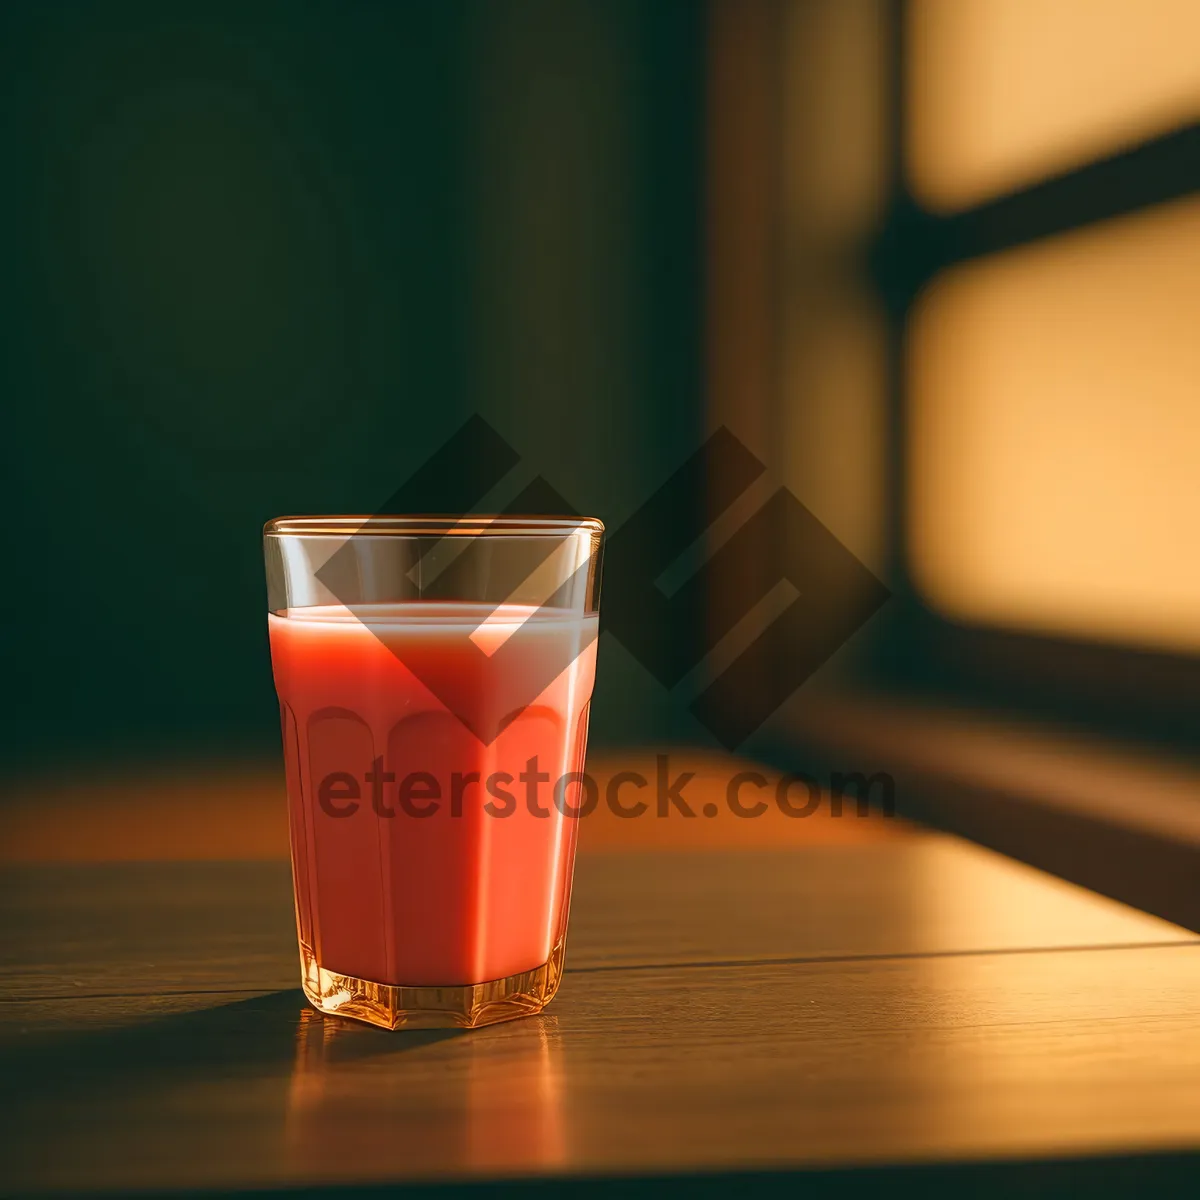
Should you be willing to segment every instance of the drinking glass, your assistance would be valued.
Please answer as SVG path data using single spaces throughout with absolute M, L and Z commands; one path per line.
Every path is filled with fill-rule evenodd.
M 589 790 L 583 774 L 589 706 L 595 672 L 602 524 L 590 518 L 279 517 L 264 528 L 272 666 L 281 711 L 302 987 L 315 1008 L 392 1028 L 449 1025 L 470 1027 L 538 1012 L 552 999 L 561 978 L 578 824 Z

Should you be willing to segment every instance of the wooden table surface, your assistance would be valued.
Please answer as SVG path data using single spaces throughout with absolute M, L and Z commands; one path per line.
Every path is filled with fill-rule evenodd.
M 243 1188 L 380 1182 L 747 1173 L 747 1181 L 816 1168 L 1176 1151 L 1200 1147 L 1200 942 L 1191 934 L 949 837 L 920 833 L 874 843 L 767 849 L 616 852 L 580 856 L 565 982 L 543 1016 L 469 1032 L 392 1033 L 315 1014 L 300 996 L 287 867 L 275 862 L 9 865 L 0 878 L 0 1075 L 5 1192 Z

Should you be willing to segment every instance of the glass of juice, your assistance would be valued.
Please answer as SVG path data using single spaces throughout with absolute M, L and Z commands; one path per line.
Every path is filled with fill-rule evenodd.
M 561 978 L 579 815 L 586 811 L 589 783 L 583 775 L 589 705 L 595 673 L 602 524 L 586 517 L 279 517 L 264 530 L 272 667 L 281 710 L 302 985 L 315 1008 L 389 1027 L 476 1026 L 538 1012 L 552 999 Z

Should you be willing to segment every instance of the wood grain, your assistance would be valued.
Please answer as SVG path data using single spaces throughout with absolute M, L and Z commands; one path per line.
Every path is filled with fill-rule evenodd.
M 0 892 L 0 1105 L 6 1192 L 207 1188 L 774 1170 L 1200 1148 L 1200 943 L 1180 931 L 941 835 L 820 850 L 603 854 L 581 858 L 567 977 L 546 1015 L 472 1032 L 391 1033 L 315 1014 L 298 991 L 286 868 L 269 863 L 30 867 L 6 872 Z
M 27 1040 L 0 1053 L 6 1087 L 22 1094 L 6 1127 L 7 1183 L 16 1188 L 219 1186 L 692 1169 L 713 1170 L 1186 1146 L 1200 1141 L 1200 952 L 1180 947 L 838 963 L 630 970 L 570 978 L 548 1015 L 464 1035 L 397 1035 L 319 1018 L 292 992 L 145 1019 L 115 1030 L 89 1032 L 80 1000 L 65 1020 L 74 1029 L 42 1040 L 40 1019 L 26 1008 Z
M 771 850 L 580 855 L 572 910 L 567 971 L 678 963 L 901 955 L 1120 944 L 1153 944 L 1196 940 L 1195 935 L 950 837 L 926 834 L 895 843 Z M 295 987 L 298 970 L 289 871 L 283 863 L 132 864 L 9 868 L 0 879 L 0 966 L 5 970 L 0 995 L 15 998 L 277 989 Z
M 636 854 L 581 857 L 571 923 L 569 969 L 650 963 L 943 953 L 1104 944 L 1196 941 L 1196 935 L 949 836 L 922 833 L 894 843 L 657 855 L 642 864 Z

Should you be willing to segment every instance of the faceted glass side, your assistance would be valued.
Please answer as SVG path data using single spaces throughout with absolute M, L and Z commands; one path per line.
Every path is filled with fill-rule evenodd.
M 411 987 L 382 984 L 322 970 L 310 948 L 301 943 L 303 989 L 310 1002 L 323 1013 L 356 1018 L 387 1029 L 456 1027 L 472 1028 L 536 1014 L 554 997 L 561 979 L 565 954 L 565 938 L 556 943 L 549 961 L 535 969 L 481 984 L 445 987 Z

